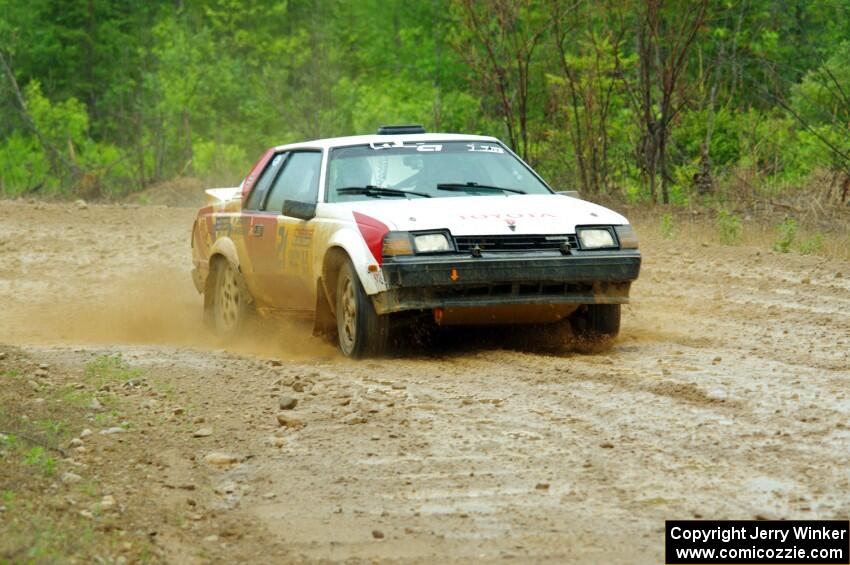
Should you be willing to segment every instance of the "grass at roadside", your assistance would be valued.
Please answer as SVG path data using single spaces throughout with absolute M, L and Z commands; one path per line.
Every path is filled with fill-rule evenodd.
M 100 357 L 89 363 L 76 386 L 66 384 L 64 376 L 37 364 L 16 349 L 0 348 L 0 464 L 0 563 L 87 562 L 137 562 L 149 560 L 151 549 L 144 536 L 131 535 L 118 525 L 124 518 L 119 505 L 113 505 L 102 485 L 85 477 L 89 474 L 88 466 L 81 462 L 85 450 L 80 439 L 71 444 L 83 429 L 98 427 L 96 420 L 109 412 L 107 408 L 96 414 L 92 404 L 95 400 L 102 405 L 117 402 L 96 393 L 101 389 L 139 376 L 138 371 L 131 369 L 117 356 Z
M 624 212 L 636 226 L 639 237 L 667 239 L 700 243 L 711 245 L 750 246 L 781 253 L 795 253 L 807 255 L 816 255 L 850 261 L 850 225 L 840 221 L 825 225 L 800 222 L 790 217 L 753 217 L 743 213 L 720 210 L 715 213 L 711 209 L 662 208 L 657 209 L 645 208 L 635 208 Z

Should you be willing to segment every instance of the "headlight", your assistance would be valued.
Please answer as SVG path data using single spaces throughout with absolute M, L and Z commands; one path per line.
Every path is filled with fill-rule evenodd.
M 454 251 L 454 246 L 448 234 L 443 232 L 433 233 L 388 232 L 384 237 L 382 247 L 382 253 L 385 257 L 404 255 L 411 255 L 417 253 L 430 253 L 449 252 Z
M 433 233 L 429 234 L 414 235 L 414 244 L 417 253 L 427 253 L 453 251 L 453 248 L 445 234 L 441 233 Z
M 614 238 L 612 231 L 608 228 L 578 228 L 577 233 L 582 249 L 586 250 L 610 248 L 616 248 L 617 244 Z

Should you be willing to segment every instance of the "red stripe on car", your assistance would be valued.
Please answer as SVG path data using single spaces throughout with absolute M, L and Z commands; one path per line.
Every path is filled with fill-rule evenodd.
M 359 230 L 363 238 L 378 264 L 382 264 L 382 251 L 383 239 L 389 228 L 383 223 L 376 219 L 361 213 L 354 211 L 353 214 Z

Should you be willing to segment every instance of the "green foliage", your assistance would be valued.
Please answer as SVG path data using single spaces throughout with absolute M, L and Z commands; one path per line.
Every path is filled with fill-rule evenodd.
M 802 81 L 792 87 L 792 107 L 803 122 L 809 125 L 806 132 L 819 150 L 824 144 L 828 150 L 815 151 L 811 157 L 834 167 L 846 166 L 848 160 L 847 156 L 850 147 L 850 97 L 850 42 L 845 40 L 838 45 L 827 60 L 817 68 L 808 71 Z
M 779 225 L 778 229 L 780 236 L 779 240 L 774 245 L 774 250 L 783 253 L 787 253 L 789 252 L 796 237 L 798 226 L 797 221 L 791 218 L 787 218 Z
M 43 420 L 36 421 L 37 426 L 45 432 L 52 436 L 60 436 L 65 433 L 67 429 L 67 425 L 63 422 L 47 419 Z
M 61 401 L 70 405 L 81 408 L 88 406 L 91 402 L 92 396 L 91 394 L 71 387 L 67 387 L 62 390 L 59 397 Z
M 79 145 L 84 142 L 88 128 L 88 115 L 84 106 L 77 99 L 72 97 L 58 103 L 52 103 L 43 95 L 40 81 L 34 80 L 27 85 L 24 91 L 29 113 L 31 117 L 43 136 L 52 144 L 57 147 L 61 147 L 67 144 Z
M 23 463 L 26 465 L 36 467 L 43 473 L 49 476 L 54 474 L 56 470 L 56 460 L 48 455 L 44 448 L 40 446 L 35 446 L 26 451 L 23 455 Z
M 19 443 L 19 439 L 13 434 L 6 434 L 0 433 L 0 446 L 7 449 L 15 449 Z
M 193 159 L 192 164 L 196 175 L 208 182 L 214 182 L 220 179 L 234 180 L 233 173 L 245 168 L 249 159 L 243 147 L 232 144 L 221 144 L 214 141 L 206 141 L 198 140 L 193 143 Z
M 49 167 L 44 155 L 35 138 L 24 134 L 20 131 L 13 131 L 10 135 L 0 142 L 0 190 L 5 196 L 14 197 L 32 190 L 38 187 L 42 187 L 46 184 L 51 188 L 56 186 L 56 179 L 49 176 Z
M 671 213 L 667 212 L 662 215 L 660 225 L 660 232 L 662 236 L 666 239 L 672 238 L 674 234 L 673 217 Z
M 727 107 L 723 107 L 716 110 L 712 114 L 708 108 L 699 109 L 683 114 L 680 122 L 674 132 L 674 137 L 677 149 L 681 152 L 680 158 L 684 161 L 697 166 L 700 156 L 700 147 L 706 140 L 706 129 L 711 125 L 712 130 L 709 148 L 709 152 L 713 166 L 723 168 L 735 165 L 739 160 L 741 153 L 741 123 L 739 119 L 738 112 Z
M 619 178 L 629 174 L 628 167 L 632 147 L 624 111 L 627 106 L 627 100 L 617 78 L 618 67 L 635 65 L 637 59 L 635 54 L 620 55 L 612 43 L 613 39 L 591 28 L 584 37 L 580 35 L 573 45 L 577 52 L 566 52 L 560 73 L 546 73 L 546 80 L 553 98 L 559 106 L 561 119 L 546 126 L 547 138 L 558 140 L 557 147 L 568 144 L 573 151 L 555 151 L 552 156 L 566 170 L 561 173 L 570 180 L 560 181 L 566 186 L 578 186 L 587 194 L 602 192 Z
M 799 248 L 801 253 L 805 255 L 819 253 L 823 249 L 824 243 L 824 237 L 822 234 L 818 233 L 809 238 L 806 239 L 801 242 Z
M 725 210 L 721 209 L 718 213 L 716 221 L 720 240 L 724 245 L 737 245 L 740 241 L 743 230 L 741 220 L 738 216 L 729 213 Z
M 785 218 L 781 224 L 776 228 L 779 233 L 779 238 L 773 245 L 773 250 L 782 253 L 787 253 L 791 251 L 797 238 L 798 227 L 796 219 L 790 218 Z M 820 252 L 823 248 L 824 239 L 823 234 L 818 233 L 801 241 L 798 247 L 799 251 L 804 255 L 809 255 Z
M 0 0 L 0 42 L 25 102 L 23 112 L 10 81 L 0 74 L 0 194 L 8 197 L 55 194 L 115 198 L 176 177 L 195 176 L 210 186 L 237 183 L 265 147 L 299 140 L 372 132 L 379 124 L 413 122 L 437 130 L 497 135 L 512 145 L 557 187 L 617 193 L 634 203 L 648 202 L 645 173 L 638 164 L 647 141 L 646 119 L 659 119 L 661 107 L 640 110 L 638 28 L 644 4 L 637 2 L 492 2 L 432 1 L 242 0 L 119 2 L 105 0 L 24 3 Z M 693 178 L 700 168 L 700 144 L 707 143 L 714 178 L 743 168 L 769 185 L 798 183 L 819 167 L 846 171 L 850 144 L 850 19 L 845 0 L 813 0 L 779 11 L 771 0 L 709 3 L 709 15 L 698 31 L 674 94 L 664 174 L 673 204 L 693 202 Z M 687 19 L 689 3 L 664 5 L 660 33 Z M 660 80 L 648 85 L 654 96 Z
M 138 377 L 141 373 L 140 369 L 130 367 L 119 354 L 113 355 L 103 355 L 88 363 L 85 368 L 85 378 L 98 386 L 102 386 L 106 384 L 118 382 L 124 382 Z
M 54 104 L 43 94 L 41 84 L 34 79 L 23 90 L 29 114 L 41 137 L 21 130 L 14 131 L 0 143 L 0 190 L 11 197 L 34 191 L 49 193 L 66 187 L 69 180 L 77 183 L 73 187 L 83 192 L 90 192 L 99 188 L 102 183 L 108 192 L 117 189 L 121 180 L 130 175 L 129 167 L 121 164 L 122 152 L 115 146 L 94 141 L 89 134 L 89 117 L 85 106 L 74 97 Z M 74 170 L 86 171 L 86 175 L 79 179 L 71 177 Z M 50 153 L 51 149 L 55 150 L 63 163 Z

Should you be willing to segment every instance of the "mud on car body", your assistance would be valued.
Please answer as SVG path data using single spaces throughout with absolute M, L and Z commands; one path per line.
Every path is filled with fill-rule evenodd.
M 574 333 L 591 338 L 616 336 L 620 325 L 620 305 L 628 302 L 629 286 L 638 276 L 641 259 L 635 234 L 625 217 L 605 208 L 553 190 L 528 166 L 495 137 L 428 133 L 418 126 L 383 127 L 376 135 L 335 138 L 275 147 L 265 153 L 238 187 L 207 190 L 209 201 L 197 214 L 192 234 L 194 284 L 204 296 L 206 318 L 221 336 L 235 337 L 250 313 L 293 315 L 312 319 L 317 330 L 336 334 L 342 353 L 354 357 L 380 354 L 388 347 L 393 333 L 412 321 L 426 319 L 437 325 L 545 323 L 570 325 Z

